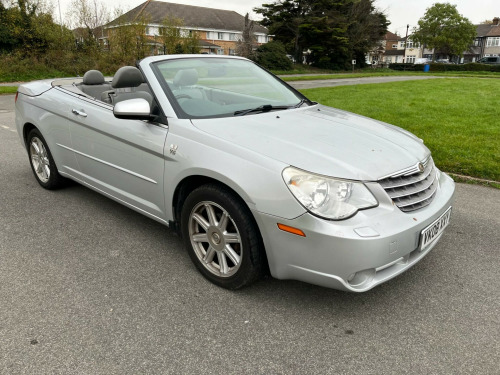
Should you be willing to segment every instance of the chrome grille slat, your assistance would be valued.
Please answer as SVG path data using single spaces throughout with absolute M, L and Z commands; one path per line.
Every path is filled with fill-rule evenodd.
M 424 170 L 423 174 L 415 173 L 409 176 L 390 177 L 379 181 L 379 182 L 385 190 L 395 188 L 401 187 L 415 183 L 417 183 L 427 178 L 431 172 L 434 166 L 433 163 L 428 163 Z
M 400 172 L 396 173 L 391 177 L 384 178 L 378 181 L 393 201 L 396 206 L 404 212 L 410 212 L 425 207 L 431 203 L 436 193 L 438 185 L 437 175 L 437 171 L 434 165 L 432 158 L 429 157 L 421 163 L 425 166 L 423 173 L 415 172 L 409 175 L 404 175 Z
M 433 168 L 430 174 L 426 178 L 422 180 L 422 184 L 416 183 L 405 185 L 403 189 L 385 189 L 388 193 L 392 200 L 393 199 L 398 198 L 419 193 L 424 191 L 428 189 L 433 183 L 436 177 L 436 174 Z
M 426 194 L 424 194 L 420 193 L 406 196 L 407 197 L 395 199 L 395 202 L 400 208 L 410 206 L 415 204 L 420 203 L 428 199 L 433 196 L 437 188 L 437 184 L 433 183 L 431 187 L 429 188 L 429 192 L 422 192 Z

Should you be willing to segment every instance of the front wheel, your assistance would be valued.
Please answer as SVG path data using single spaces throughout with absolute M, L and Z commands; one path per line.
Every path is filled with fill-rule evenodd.
M 209 280 L 219 286 L 229 289 L 238 289 L 254 282 L 261 276 L 264 262 L 263 247 L 257 227 L 250 212 L 244 203 L 234 193 L 220 185 L 210 184 L 195 189 L 187 198 L 182 209 L 181 222 L 184 241 L 188 252 L 193 262 L 201 273 Z
M 50 190 L 59 188 L 64 185 L 65 180 L 58 172 L 55 163 L 45 140 L 41 134 L 37 129 L 32 129 L 29 133 L 27 138 L 29 159 L 32 170 L 39 184 L 43 187 Z

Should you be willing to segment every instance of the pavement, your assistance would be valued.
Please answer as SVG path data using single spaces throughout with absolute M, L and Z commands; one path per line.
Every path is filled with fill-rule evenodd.
M 427 374 L 497 374 L 500 361 L 500 255 L 500 190 L 472 185 L 458 184 L 451 222 L 438 245 L 421 262 L 404 274 L 364 294 L 350 294 L 293 281 L 282 281 L 269 278 L 241 291 L 233 292 L 219 288 L 206 281 L 196 270 L 173 231 L 77 183 L 58 191 L 45 191 L 35 181 L 27 157 L 14 130 L 13 113 L 13 96 L 0 96 L 0 374 Z

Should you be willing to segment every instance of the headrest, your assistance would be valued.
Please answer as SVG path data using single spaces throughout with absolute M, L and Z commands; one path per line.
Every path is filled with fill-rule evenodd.
M 111 85 L 114 88 L 120 88 L 137 87 L 141 85 L 144 81 L 143 75 L 138 68 L 131 66 L 125 66 L 118 69 L 112 80 Z
M 179 70 L 176 74 L 173 81 L 174 85 L 180 87 L 184 86 L 188 86 L 196 84 L 198 80 L 198 74 L 196 70 L 197 69 L 185 69 L 183 70 Z
M 88 85 L 95 85 L 102 84 L 106 81 L 103 75 L 100 71 L 96 70 L 89 70 L 84 74 L 83 79 L 83 84 Z

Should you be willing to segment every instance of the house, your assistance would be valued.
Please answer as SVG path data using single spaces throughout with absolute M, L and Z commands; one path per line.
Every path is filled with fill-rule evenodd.
M 477 35 L 471 47 L 466 51 L 465 50 L 462 57 L 455 57 L 455 62 L 460 63 L 467 63 L 476 62 L 484 57 L 496 56 L 500 56 L 500 17 L 494 17 L 492 24 L 484 24 L 476 25 L 476 33 Z M 423 57 L 432 58 L 434 52 L 434 57 L 436 60 L 443 59 L 448 59 L 449 57 L 447 53 L 440 51 L 434 51 L 431 49 L 424 49 L 423 53 Z
M 385 42 L 385 51 L 383 57 L 383 61 L 388 64 L 391 63 L 399 63 L 403 62 L 404 56 L 404 50 L 402 51 L 399 47 L 399 43 L 400 37 L 396 34 L 389 32 L 384 36 Z
M 375 65 L 383 64 L 398 63 L 403 62 L 404 55 L 404 51 L 399 49 L 399 45 L 398 42 L 400 38 L 398 35 L 391 32 L 387 32 L 384 36 L 382 40 L 374 47 L 374 49 L 367 54 L 366 59 L 367 63 Z
M 162 54 L 166 52 L 159 38 L 163 21 L 167 18 L 182 19 L 181 35 L 190 35 L 195 31 L 200 39 L 201 53 L 208 53 L 226 55 L 235 55 L 237 42 L 242 39 L 243 30 L 245 25 L 245 17 L 233 11 L 217 9 L 152 0 L 148 0 L 120 17 L 120 22 L 116 19 L 105 26 L 111 30 L 125 20 L 133 22 L 139 19 L 147 20 L 146 34 L 151 41 L 151 54 Z M 258 45 L 269 42 L 268 29 L 255 22 L 253 32 Z
M 474 42 L 474 46 L 472 48 L 474 53 L 473 58 L 477 59 L 473 61 L 476 61 L 484 57 L 500 56 L 500 18 L 496 16 L 493 20 L 492 24 L 487 24 L 477 25 L 477 37 Z

